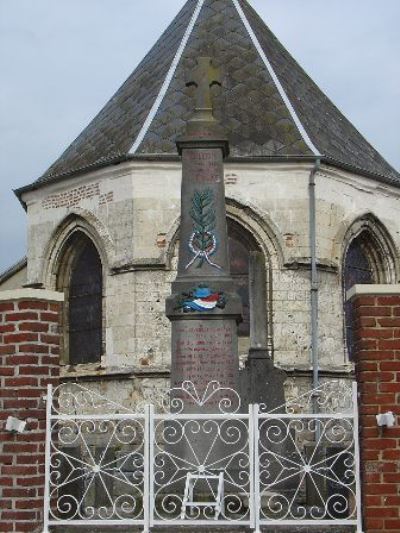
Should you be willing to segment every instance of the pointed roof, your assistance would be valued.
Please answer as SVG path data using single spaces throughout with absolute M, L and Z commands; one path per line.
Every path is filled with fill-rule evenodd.
M 246 0 L 189 0 L 151 50 L 128 79 L 83 132 L 31 188 L 81 171 L 134 157 L 156 157 L 165 158 L 177 155 L 175 139 L 183 133 L 194 106 L 190 89 L 186 88 L 187 75 L 195 68 L 198 56 L 210 56 L 223 72 L 223 88 L 214 94 L 215 115 L 225 128 L 230 142 L 232 158 L 306 158 L 321 155 L 323 160 L 400 186 L 400 176 L 361 135 L 314 83 L 282 45 Z

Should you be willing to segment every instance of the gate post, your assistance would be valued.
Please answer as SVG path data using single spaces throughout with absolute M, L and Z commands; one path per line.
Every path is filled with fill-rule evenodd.
M 49 533 L 48 527 L 50 507 L 50 480 L 51 458 L 51 437 L 52 433 L 51 420 L 53 397 L 52 385 L 48 383 L 47 394 L 45 397 L 46 405 L 46 430 L 45 453 L 45 476 L 44 499 L 43 533 Z
M 143 502 L 144 524 L 143 533 L 150 533 L 150 516 L 151 502 L 150 495 L 151 489 L 150 460 L 151 451 L 150 450 L 151 445 L 152 417 L 152 405 L 146 405 L 144 409 L 144 414 L 145 418 L 144 423 L 144 458 L 143 473 L 144 477 L 143 492 Z
M 352 395 L 353 417 L 354 450 L 355 470 L 356 501 L 357 515 L 357 533 L 363 533 L 362 524 L 362 508 L 361 485 L 361 471 L 360 466 L 361 462 L 359 436 L 359 420 L 358 397 L 358 388 L 357 383 L 352 383 Z
M 400 285 L 356 285 L 348 292 L 348 298 L 352 299 L 354 309 L 356 346 L 355 347 L 355 362 L 359 390 L 361 449 L 362 506 L 365 533 L 400 531 L 400 472 L 399 468 L 400 454 L 399 404 L 400 392 Z M 376 415 L 394 412 L 394 425 L 378 426 Z
M 34 532 L 42 528 L 43 518 L 43 504 L 45 484 L 45 463 L 46 413 L 43 399 L 48 383 L 58 384 L 60 339 L 59 326 L 63 293 L 37 289 L 18 289 L 0 292 L 0 502 L 0 530 L 4 532 Z M 25 422 L 14 431 L 11 424 L 13 418 Z
M 150 530 L 153 525 L 154 509 L 154 452 L 153 448 L 154 440 L 154 425 L 155 421 L 154 416 L 155 412 L 153 403 L 146 406 L 146 422 L 147 428 L 145 442 L 145 462 L 144 466 L 145 480 L 145 485 L 147 493 L 147 497 L 144 502 L 144 518 L 145 522 L 144 533 L 150 533 Z
M 254 528 L 254 533 L 261 533 L 260 526 L 260 508 L 261 504 L 260 497 L 260 477 L 259 454 L 259 405 L 255 404 L 249 406 L 249 434 L 251 424 L 251 451 L 253 464 L 251 470 L 251 482 L 250 493 L 251 497 L 250 504 L 251 505 L 250 514 L 252 521 L 252 528 Z

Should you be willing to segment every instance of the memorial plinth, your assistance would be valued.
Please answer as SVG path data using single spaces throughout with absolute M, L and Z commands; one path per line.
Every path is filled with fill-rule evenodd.
M 209 58 L 200 58 L 198 66 L 189 85 L 195 85 L 197 102 L 194 114 L 188 123 L 186 134 L 176 142 L 182 160 L 182 181 L 180 238 L 178 272 L 176 280 L 172 285 L 172 295 L 167 299 L 166 312 L 172 323 L 172 352 L 171 387 L 180 387 L 185 380 L 192 382 L 200 397 L 211 381 L 217 381 L 223 387 L 238 389 L 239 364 L 238 359 L 237 324 L 241 319 L 241 301 L 234 289 L 230 274 L 226 217 L 223 161 L 229 152 L 229 145 L 222 129 L 212 115 L 211 88 L 218 83 L 218 75 Z M 212 401 L 202 407 L 202 411 L 213 409 Z M 193 411 L 198 410 L 198 406 L 192 405 Z

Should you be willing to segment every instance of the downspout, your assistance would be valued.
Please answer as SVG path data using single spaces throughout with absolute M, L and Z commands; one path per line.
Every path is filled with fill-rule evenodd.
M 318 311 L 319 289 L 319 279 L 317 270 L 316 233 L 316 214 L 315 177 L 320 168 L 321 162 L 321 158 L 317 156 L 309 178 L 309 235 L 311 263 L 311 354 L 313 377 L 313 389 L 319 388 L 319 364 L 318 329 Z M 318 398 L 314 398 L 314 412 L 318 412 Z

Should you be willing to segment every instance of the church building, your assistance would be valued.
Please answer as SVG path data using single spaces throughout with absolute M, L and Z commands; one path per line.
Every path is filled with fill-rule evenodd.
M 239 327 L 239 356 L 243 367 L 251 348 L 258 348 L 252 330 L 257 316 L 262 317 L 265 334 L 265 348 L 276 366 L 287 372 L 286 390 L 296 393 L 298 386 L 309 388 L 324 379 L 353 379 L 353 343 L 352 310 L 346 302 L 346 291 L 355 284 L 396 284 L 399 278 L 400 216 L 400 176 L 326 97 L 272 33 L 247 0 L 188 0 L 138 67 L 83 132 L 40 178 L 15 192 L 28 216 L 28 257 L 0 277 L 0 291 L 22 288 L 53 290 L 65 294 L 62 315 L 61 378 L 97 386 L 103 393 L 128 405 L 152 396 L 154 390 L 167 385 L 170 374 L 170 324 L 165 313 L 165 302 L 176 274 L 180 220 L 181 160 L 175 145 L 193 111 L 193 87 L 186 85 L 200 57 L 210 57 L 221 73 L 221 86 L 212 87 L 214 115 L 224 129 L 231 149 L 224 166 L 231 274 L 242 301 L 244 318 Z M 261 301 L 252 301 L 258 293 L 264 296 Z M 261 280 L 265 287 L 250 287 Z M 255 265 L 264 272 L 255 275 Z

